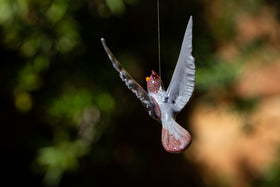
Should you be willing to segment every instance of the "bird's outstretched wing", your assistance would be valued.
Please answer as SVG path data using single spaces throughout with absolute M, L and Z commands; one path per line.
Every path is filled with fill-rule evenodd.
M 193 24 L 192 17 L 190 17 L 186 31 L 184 37 L 180 53 L 175 70 L 174 71 L 171 81 L 167 90 L 167 95 L 169 99 L 170 105 L 171 103 L 175 112 L 179 112 L 186 104 L 189 100 L 193 92 L 195 84 L 195 66 L 194 59 L 191 53 L 192 53 L 192 30 Z
M 120 78 L 124 81 L 126 85 L 137 97 L 142 103 L 145 108 L 151 117 L 158 119 L 157 115 L 155 114 L 154 105 L 153 101 L 151 99 L 148 95 L 146 91 L 134 80 L 122 66 L 119 62 L 115 57 L 107 46 L 104 38 L 101 38 L 101 41 L 106 52 L 113 65 L 114 68 L 119 72 Z

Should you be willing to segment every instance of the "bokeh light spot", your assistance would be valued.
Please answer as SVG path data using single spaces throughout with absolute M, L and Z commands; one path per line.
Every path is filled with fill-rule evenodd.
M 17 89 L 14 93 L 15 97 L 15 106 L 18 111 L 23 112 L 27 112 L 31 110 L 32 106 L 32 99 L 30 94 L 29 93 L 18 90 Z

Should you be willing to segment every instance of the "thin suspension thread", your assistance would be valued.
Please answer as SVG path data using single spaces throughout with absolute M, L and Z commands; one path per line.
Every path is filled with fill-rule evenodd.
M 161 52 L 160 37 L 160 11 L 159 0 L 157 0 L 157 28 L 158 34 L 157 32 L 158 36 L 158 39 L 157 37 L 158 41 L 158 54 L 159 70 L 159 75 L 161 78 Z

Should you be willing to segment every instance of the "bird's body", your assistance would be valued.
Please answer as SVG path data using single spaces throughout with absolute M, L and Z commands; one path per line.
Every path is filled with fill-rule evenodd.
M 191 137 L 189 133 L 178 124 L 174 119 L 175 111 L 173 107 L 170 99 L 167 92 L 163 88 L 161 79 L 153 69 L 151 75 L 147 83 L 147 88 L 149 97 L 151 98 L 154 104 L 154 109 L 158 119 L 162 122 L 162 143 L 164 148 L 169 152 L 180 152 L 186 148 L 191 142 Z
M 189 132 L 179 125 L 175 120 L 175 114 L 182 110 L 182 109 L 189 100 L 193 92 L 195 83 L 195 68 L 194 59 L 191 54 L 192 50 L 192 18 L 191 16 L 185 34 L 179 58 L 168 89 L 165 91 L 163 87 L 161 79 L 153 69 L 152 72 L 147 82 L 147 87 L 148 93 L 133 79 L 121 65 L 114 56 L 106 45 L 105 40 L 101 39 L 104 48 L 113 64 L 114 68 L 119 72 L 121 78 L 132 92 L 139 98 L 151 117 L 161 121 L 162 125 L 162 144 L 166 151 L 174 153 L 183 151 L 185 149 L 190 145 L 191 139 Z

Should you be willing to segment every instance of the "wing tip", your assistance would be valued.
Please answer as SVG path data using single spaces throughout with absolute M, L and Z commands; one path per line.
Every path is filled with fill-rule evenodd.
M 193 22 L 193 16 L 191 15 L 188 22 L 187 29 L 187 30 L 191 30 L 188 32 L 192 32 Z
M 104 38 L 103 37 L 100 39 L 104 47 L 106 46 L 106 42 Z

